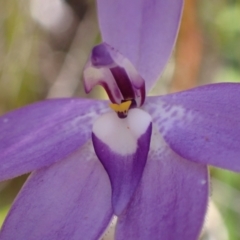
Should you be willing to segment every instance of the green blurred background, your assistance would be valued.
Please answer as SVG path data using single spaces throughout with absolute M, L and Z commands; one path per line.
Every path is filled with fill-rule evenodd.
M 99 98 L 105 96 L 99 87 L 89 95 L 85 96 L 82 85 L 82 71 L 84 64 L 93 45 L 100 41 L 100 35 L 97 22 L 95 1 L 91 0 L 0 0 L 0 116 L 8 111 L 45 98 L 78 96 Z M 151 94 L 161 94 L 183 90 L 196 86 L 216 82 L 240 82 L 240 0 L 186 0 L 182 23 L 177 43 L 173 55 L 160 80 Z M 209 216 L 206 221 L 210 233 L 204 233 L 203 239 L 225 239 L 236 240 L 240 239 L 240 175 L 219 169 L 211 169 L 212 181 L 212 199 L 222 215 L 223 223 L 214 228 L 212 224 L 218 222 L 219 216 L 214 214 Z M 16 179 L 0 183 L 0 226 L 3 221 L 13 200 L 27 177 L 23 176 Z M 216 236 L 219 232 L 226 225 L 228 236 L 221 234 L 222 238 Z

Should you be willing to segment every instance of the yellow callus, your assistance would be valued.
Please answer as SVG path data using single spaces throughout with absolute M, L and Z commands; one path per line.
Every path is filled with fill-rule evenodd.
M 122 102 L 121 104 L 109 104 L 109 107 L 113 110 L 118 113 L 127 113 L 130 107 L 131 103 L 131 101 L 124 101 L 126 102 Z

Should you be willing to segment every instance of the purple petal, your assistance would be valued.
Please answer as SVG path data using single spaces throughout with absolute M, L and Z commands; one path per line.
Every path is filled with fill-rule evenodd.
M 151 114 L 161 133 L 167 142 L 174 151 L 183 157 L 190 160 L 223 168 L 235 171 L 240 171 L 240 94 L 240 84 L 223 83 L 219 84 L 208 85 L 182 92 L 161 97 L 153 97 L 148 99 L 146 106 L 147 111 Z
M 103 40 L 121 52 L 126 57 L 130 60 L 139 72 L 142 77 L 146 80 L 146 86 L 149 91 L 159 76 L 168 60 L 175 42 L 175 39 L 178 31 L 179 23 L 182 11 L 183 1 L 167 0 L 169 1 L 161 0 L 156 1 L 154 0 L 114 0 L 98 0 L 98 13 L 101 31 Z
M 73 155 L 60 162 L 53 165 L 34 172 L 29 178 L 15 201 L 3 226 L 0 235 L 0 240 L 30 239 L 39 240 L 41 239 L 58 240 L 72 239 L 70 240 L 86 239 L 93 240 L 98 239 L 106 228 L 112 216 L 111 199 L 111 186 L 107 174 L 98 159 L 97 159 L 91 144 L 87 143 L 86 145 Z
M 84 99 L 62 99 L 58 100 L 50 100 L 36 103 L 20 109 L 11 112 L 0 117 L 0 180 L 11 178 L 51 164 L 64 158 L 85 143 L 91 136 L 92 123 L 95 117 L 106 110 L 106 102 L 88 100 Z
M 118 118 L 116 113 L 108 113 L 100 117 L 95 123 L 93 127 L 93 144 L 97 155 L 108 173 L 111 182 L 113 195 L 112 200 L 115 215 L 119 215 L 123 211 L 129 202 L 139 183 L 147 158 L 150 143 L 152 123 L 151 122 L 151 117 L 143 111 L 139 109 L 130 110 L 127 118 L 123 119 Z
M 153 140 L 155 150 L 150 150 L 148 159 L 141 182 L 132 200 L 127 209 L 119 218 L 116 230 L 116 239 L 162 239 L 173 240 L 178 239 L 191 240 L 198 239 L 203 223 L 208 201 L 208 174 L 207 167 L 202 165 L 190 162 L 183 159 L 177 155 L 168 147 L 163 142 L 160 138 Z M 153 132 L 155 136 L 157 135 Z

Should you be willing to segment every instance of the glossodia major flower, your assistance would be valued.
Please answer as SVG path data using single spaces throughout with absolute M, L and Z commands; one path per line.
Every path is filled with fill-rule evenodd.
M 0 240 L 31 239 L 100 239 L 114 215 L 118 217 L 116 228 L 115 239 L 176 239 L 180 238 L 188 240 L 197 239 L 202 228 L 208 200 L 208 175 L 207 164 L 235 171 L 240 171 L 240 124 L 239 120 L 240 112 L 240 85 L 230 83 L 209 85 L 182 92 L 163 96 L 147 97 L 145 93 L 149 91 L 165 65 L 173 47 L 182 10 L 182 1 L 171 0 L 167 1 L 135 0 L 98 0 L 98 14 L 102 37 L 105 42 L 94 48 L 84 71 L 84 82 L 86 91 L 90 91 L 97 84 L 103 85 L 111 101 L 106 101 L 83 99 L 55 99 L 39 102 L 8 113 L 0 118 L 0 180 L 10 179 L 28 172 L 32 172 L 13 204 L 1 230 Z

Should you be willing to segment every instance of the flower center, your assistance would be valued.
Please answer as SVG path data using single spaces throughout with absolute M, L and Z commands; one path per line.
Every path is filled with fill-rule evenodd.
M 110 104 L 110 108 L 114 110 L 117 114 L 119 118 L 126 118 L 128 113 L 129 109 L 139 107 L 144 103 L 145 97 L 145 83 L 142 77 L 138 73 L 129 60 L 122 55 L 116 50 L 105 43 L 101 43 L 103 44 L 98 45 L 93 48 L 92 53 L 85 67 L 84 72 L 84 84 L 86 92 L 89 93 L 95 85 L 101 85 L 106 91 L 112 104 Z
M 94 47 L 90 57 L 84 69 L 84 84 L 87 94 L 96 85 L 101 85 L 106 91 L 111 102 L 109 106 L 117 115 L 113 112 L 108 112 L 98 117 L 93 125 L 92 136 L 92 140 L 95 152 L 107 172 L 111 183 L 112 191 L 112 204 L 115 215 L 120 215 L 125 210 L 132 198 L 139 184 L 145 166 L 150 145 L 152 130 L 152 118 L 148 113 L 141 109 L 136 109 L 143 105 L 145 98 L 145 82 L 133 66 L 130 61 L 113 48 L 104 43 Z
M 128 111 L 129 110 L 132 103 L 132 101 L 130 100 L 126 101 L 125 101 L 119 104 L 113 104 L 115 103 L 109 104 L 109 107 L 117 113 L 119 118 L 125 118 L 127 117 Z

